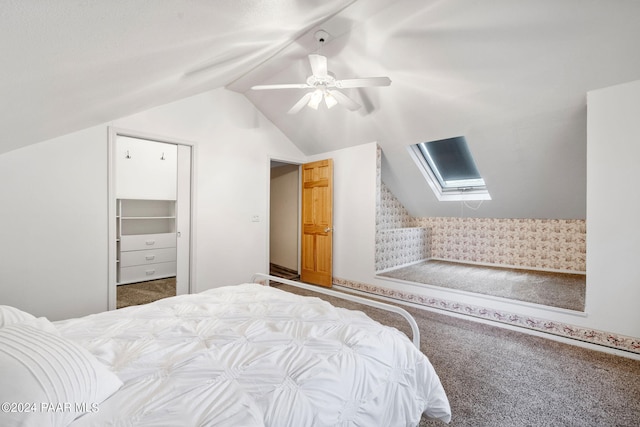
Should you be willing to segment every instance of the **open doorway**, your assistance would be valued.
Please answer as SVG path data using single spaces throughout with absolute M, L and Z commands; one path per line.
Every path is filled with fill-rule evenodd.
M 292 280 L 299 280 L 299 226 L 300 168 L 298 164 L 294 164 L 271 160 L 270 191 L 270 230 L 269 234 L 270 274 Z
M 145 304 L 161 298 L 189 293 L 191 288 L 191 247 L 192 225 L 191 220 L 193 147 L 187 143 L 110 127 L 109 144 L 109 309 L 122 308 L 133 305 Z

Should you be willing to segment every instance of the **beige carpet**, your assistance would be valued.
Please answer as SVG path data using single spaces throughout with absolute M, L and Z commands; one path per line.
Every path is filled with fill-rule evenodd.
M 507 268 L 489 267 L 445 261 L 431 260 L 379 274 L 379 276 L 426 284 L 528 302 L 579 311 L 584 311 L 585 303 L 586 275 L 579 274 L 557 273 Z
M 160 299 L 176 295 L 176 277 L 122 285 L 117 286 L 117 308 L 121 308 L 136 305 L 146 304 Z

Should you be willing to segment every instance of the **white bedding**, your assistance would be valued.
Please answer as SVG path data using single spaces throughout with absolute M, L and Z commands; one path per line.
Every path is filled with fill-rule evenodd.
M 115 372 L 125 385 L 98 406 L 98 410 L 82 416 L 70 425 L 177 426 L 395 426 L 418 425 L 422 413 L 448 422 L 451 418 L 449 404 L 439 379 L 428 359 L 416 349 L 405 335 L 393 328 L 382 326 L 362 313 L 334 307 L 321 299 L 304 297 L 256 284 L 245 284 L 214 289 L 198 294 L 178 296 L 153 303 L 54 323 L 62 336 L 83 346 Z

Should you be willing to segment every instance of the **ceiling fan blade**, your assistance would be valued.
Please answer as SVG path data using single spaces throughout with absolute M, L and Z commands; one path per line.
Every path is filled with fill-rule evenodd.
M 310 100 L 312 96 L 313 92 L 307 92 L 288 112 L 288 114 L 295 114 L 302 110 L 308 103 Z
M 368 77 L 366 78 L 359 78 L 340 80 L 335 80 L 335 87 L 342 88 L 372 87 L 381 86 L 388 86 L 392 83 L 389 77 Z
M 252 90 L 260 90 L 283 89 L 306 89 L 312 87 L 305 83 L 300 83 L 298 84 L 283 84 L 261 85 L 256 85 L 251 87 Z
M 357 110 L 362 106 L 341 92 L 337 90 L 328 90 L 327 92 L 340 104 L 344 106 L 351 111 Z
M 308 55 L 311 67 L 312 74 L 317 77 L 325 77 L 328 75 L 327 58 L 324 56 L 317 54 Z

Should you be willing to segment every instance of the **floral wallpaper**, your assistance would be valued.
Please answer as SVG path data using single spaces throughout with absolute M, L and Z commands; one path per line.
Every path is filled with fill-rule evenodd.
M 586 272 L 586 220 L 502 219 L 482 218 L 421 218 L 417 220 L 420 225 L 430 230 L 430 242 L 431 256 L 435 258 L 458 261 L 559 271 Z
M 413 218 L 383 183 L 379 183 L 380 200 L 378 204 L 376 248 L 376 270 L 381 271 L 430 258 L 504 266 L 581 273 L 586 271 L 586 220 L 511 219 L 436 217 Z
M 424 260 L 430 258 L 428 242 L 429 237 L 427 228 L 414 227 L 412 228 L 402 228 L 379 230 L 376 234 L 376 271 L 382 271 Z
M 378 272 L 425 260 L 431 257 L 429 249 L 429 229 L 419 225 L 415 219 L 411 217 L 404 207 L 381 181 L 380 172 L 380 164 L 378 164 L 378 175 L 377 179 L 378 191 L 376 224 L 376 254 L 375 268 Z M 378 163 L 381 158 L 381 151 L 378 149 Z
M 378 230 L 385 230 L 411 227 L 424 226 L 420 224 L 418 220 L 412 217 L 392 193 L 384 183 L 381 183 L 379 193 L 380 191 L 380 207 L 378 211 L 377 220 Z

